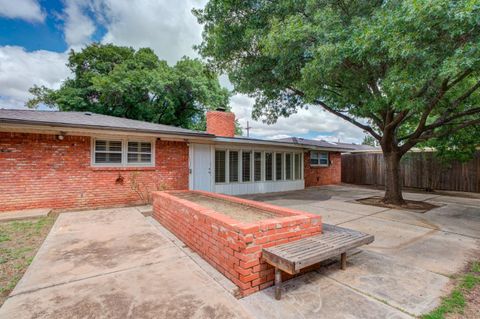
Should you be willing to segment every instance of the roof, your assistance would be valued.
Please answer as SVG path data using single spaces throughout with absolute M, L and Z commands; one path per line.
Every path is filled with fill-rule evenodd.
M 190 130 L 173 126 L 159 124 L 117 117 L 87 112 L 73 112 L 51 111 L 28 110 L 10 109 L 0 109 L 0 123 L 42 125 L 62 127 L 85 128 L 124 131 L 131 132 L 154 133 L 195 136 L 204 137 L 215 137 L 207 132 Z
M 355 149 L 346 145 L 350 145 L 351 144 L 340 145 L 322 140 L 314 140 L 294 137 L 290 137 L 288 138 L 277 139 L 276 141 L 287 143 L 291 143 L 300 145 L 305 146 L 309 146 L 319 148 L 336 150 L 337 151 L 351 151 Z M 340 143 L 338 144 L 342 144 L 344 143 Z
M 0 123 L 27 125 L 34 125 L 54 127 L 93 129 L 154 134 L 161 134 L 187 136 L 204 138 L 208 138 L 217 143 L 226 143 L 249 144 L 281 146 L 314 149 L 338 151 L 354 151 L 350 144 L 336 143 L 341 145 L 325 141 L 311 140 L 295 137 L 277 140 L 269 140 L 241 137 L 220 137 L 201 131 L 190 130 L 173 126 L 158 124 L 142 121 L 123 118 L 87 112 L 71 112 L 30 110 L 16 109 L 0 109 Z
M 352 143 L 346 143 L 336 142 L 332 142 L 332 143 L 341 147 L 344 147 L 349 148 L 355 151 L 381 151 L 381 149 L 380 147 L 376 147 L 369 145 L 358 144 Z

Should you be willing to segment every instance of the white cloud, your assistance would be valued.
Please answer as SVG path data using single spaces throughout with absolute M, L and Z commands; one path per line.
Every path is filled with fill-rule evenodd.
M 65 6 L 62 18 L 64 21 L 64 29 L 65 41 L 70 48 L 77 50 L 91 41 L 91 37 L 94 33 L 96 29 L 95 25 L 91 18 L 85 13 L 89 8 L 89 4 L 87 1 L 75 0 L 69 0 L 65 2 Z
M 246 134 L 245 128 L 247 125 L 247 120 L 252 128 L 250 132 L 252 137 L 256 137 L 269 139 L 286 138 L 284 137 L 314 135 L 316 139 L 322 139 L 332 141 L 336 141 L 340 140 L 344 142 L 360 143 L 363 139 L 364 134 L 362 130 L 351 124 L 323 110 L 319 107 L 314 106 L 307 109 L 301 109 L 296 113 L 287 118 L 279 118 L 277 122 L 272 125 L 268 125 L 260 121 L 254 121 L 251 117 L 251 113 L 253 108 L 254 100 L 244 95 L 236 94 L 231 100 L 232 111 L 236 114 L 236 117 L 244 130 L 244 134 Z
M 69 47 L 77 50 L 92 41 L 92 36 L 96 31 L 96 24 L 100 24 L 107 30 L 101 42 L 109 42 L 120 45 L 152 48 L 160 58 L 172 64 L 183 56 L 197 56 L 192 46 L 200 43 L 202 29 L 191 12 L 192 8 L 204 7 L 206 0 L 181 0 L 175 1 L 165 0 L 161 1 L 147 0 L 64 0 L 65 7 L 61 17 L 64 21 L 64 28 L 65 39 Z M 70 74 L 66 66 L 67 54 L 44 51 L 27 52 L 21 47 L 0 47 L 0 107 L 20 107 L 31 97 L 27 90 L 34 84 L 55 88 Z M 250 136 L 272 139 L 294 136 L 304 136 L 331 141 L 361 142 L 364 134 L 360 129 L 317 107 L 301 110 L 288 118 L 280 118 L 276 124 L 268 125 L 251 119 L 251 113 L 254 100 L 244 95 L 236 94 L 231 101 L 232 108 L 242 127 L 246 128 L 247 120 L 252 128 Z M 229 89 L 233 88 L 225 75 L 220 78 L 222 85 Z M 0 9 L 3 3 L 9 3 L 13 1 L 0 0 Z M 18 0 L 14 3 L 30 2 L 34 1 Z
M 154 1 L 150 0 L 90 0 L 89 9 L 107 30 L 102 42 L 136 47 L 151 47 L 160 58 L 166 60 L 170 63 L 174 63 L 183 56 L 197 56 L 192 46 L 200 43 L 202 27 L 198 24 L 196 19 L 191 12 L 192 8 L 203 7 L 207 0 Z
M 29 52 L 22 48 L 17 46 L 2 46 L 0 50 L 0 107 L 7 108 L 17 108 L 23 105 L 31 96 L 27 90 L 35 84 L 40 85 L 44 85 L 51 88 L 58 88 L 62 80 L 69 76 L 69 71 L 65 64 L 68 56 L 64 53 L 59 53 L 41 50 L 37 51 Z
M 41 8 L 39 3 L 35 0 L 0 0 L 0 15 L 7 18 L 18 19 L 22 19 L 31 22 L 43 22 L 45 18 L 45 15 Z

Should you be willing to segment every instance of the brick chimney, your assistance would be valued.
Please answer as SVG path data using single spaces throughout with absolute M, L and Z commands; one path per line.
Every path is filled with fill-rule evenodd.
M 217 136 L 228 137 L 234 137 L 235 131 L 235 115 L 231 112 L 226 112 L 224 108 L 218 108 L 214 111 L 207 111 L 206 118 L 207 122 L 206 127 L 207 125 L 207 133 L 209 133 Z

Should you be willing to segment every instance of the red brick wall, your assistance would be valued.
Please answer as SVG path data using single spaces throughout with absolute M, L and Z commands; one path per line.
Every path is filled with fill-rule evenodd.
M 232 112 L 214 111 L 208 111 L 206 115 L 207 124 L 207 133 L 209 133 L 217 136 L 228 137 L 234 137 L 235 133 L 235 116 Z
M 169 192 L 154 192 L 153 217 L 177 236 L 186 244 L 197 252 L 214 267 L 239 287 L 240 296 L 245 296 L 272 285 L 274 280 L 274 269 L 261 259 L 262 248 L 281 244 L 321 233 L 321 217 L 317 215 L 225 195 L 197 191 L 196 193 L 231 201 L 275 213 L 278 217 L 253 223 L 245 223 L 234 220 L 227 216 L 185 200 L 180 199 Z
M 188 145 L 183 142 L 156 141 L 156 167 L 146 168 L 91 168 L 91 137 L 81 136 L 67 136 L 61 141 L 54 135 L 19 133 L 0 133 L 0 211 L 33 208 L 53 208 L 57 209 L 101 207 L 143 203 L 151 197 L 150 191 L 162 189 L 188 189 Z
M 329 152 L 329 159 L 331 163 L 328 167 L 310 166 L 310 152 L 306 152 L 304 156 L 304 167 L 305 187 L 317 186 L 331 184 L 337 184 L 341 183 L 341 152 Z

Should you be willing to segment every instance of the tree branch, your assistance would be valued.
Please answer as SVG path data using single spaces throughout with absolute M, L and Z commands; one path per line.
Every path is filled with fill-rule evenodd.
M 474 92 L 480 87 L 480 81 L 479 81 L 469 89 L 461 96 L 451 103 L 454 109 L 456 107 L 462 102 L 466 99 Z
M 475 125 L 480 124 L 480 119 L 476 119 L 469 121 L 465 122 L 458 126 L 452 129 L 447 131 L 440 134 L 434 134 L 433 132 L 424 136 L 421 136 L 421 137 L 417 139 L 417 143 L 423 141 L 425 141 L 432 138 L 441 138 L 449 135 L 468 127 L 471 126 Z
M 472 69 L 468 69 L 456 77 L 456 79 L 449 83 L 448 82 L 447 89 L 449 89 L 464 79 L 474 71 Z
M 459 113 L 456 114 L 448 118 L 443 118 L 440 122 L 440 120 L 433 123 L 425 127 L 425 131 L 430 131 L 443 125 L 445 125 L 456 119 L 460 118 L 464 116 L 473 115 L 479 113 L 480 115 L 480 107 L 476 107 L 478 108 L 473 108 L 463 112 Z
M 437 95 L 433 98 L 425 109 L 421 116 L 419 123 L 417 127 L 413 133 L 399 139 L 399 141 L 407 139 L 416 139 L 425 131 L 425 127 L 428 117 L 434 108 L 443 97 L 447 91 L 448 80 L 446 78 L 442 83 L 439 91 Z M 410 145 L 408 142 L 403 145 Z
M 373 128 L 367 125 L 362 124 L 354 119 L 330 107 L 323 102 L 316 99 L 315 103 L 319 104 L 321 106 L 326 110 L 331 113 L 347 121 L 364 130 L 368 132 L 374 137 L 378 140 L 380 140 L 381 136 L 374 131 Z
M 410 110 L 406 110 L 399 112 L 397 116 L 396 116 L 385 126 L 384 130 L 391 130 L 396 128 L 405 118 L 408 115 L 409 111 Z
M 380 140 L 381 136 L 373 130 L 373 128 L 367 125 L 365 125 L 350 117 L 344 114 L 343 113 L 332 108 L 323 102 L 319 100 L 316 100 L 315 103 L 319 105 L 331 113 L 343 119 L 364 130 L 368 132 L 374 137 L 378 140 Z M 287 88 L 292 91 L 296 94 L 302 97 L 306 95 L 301 91 L 292 87 Z

